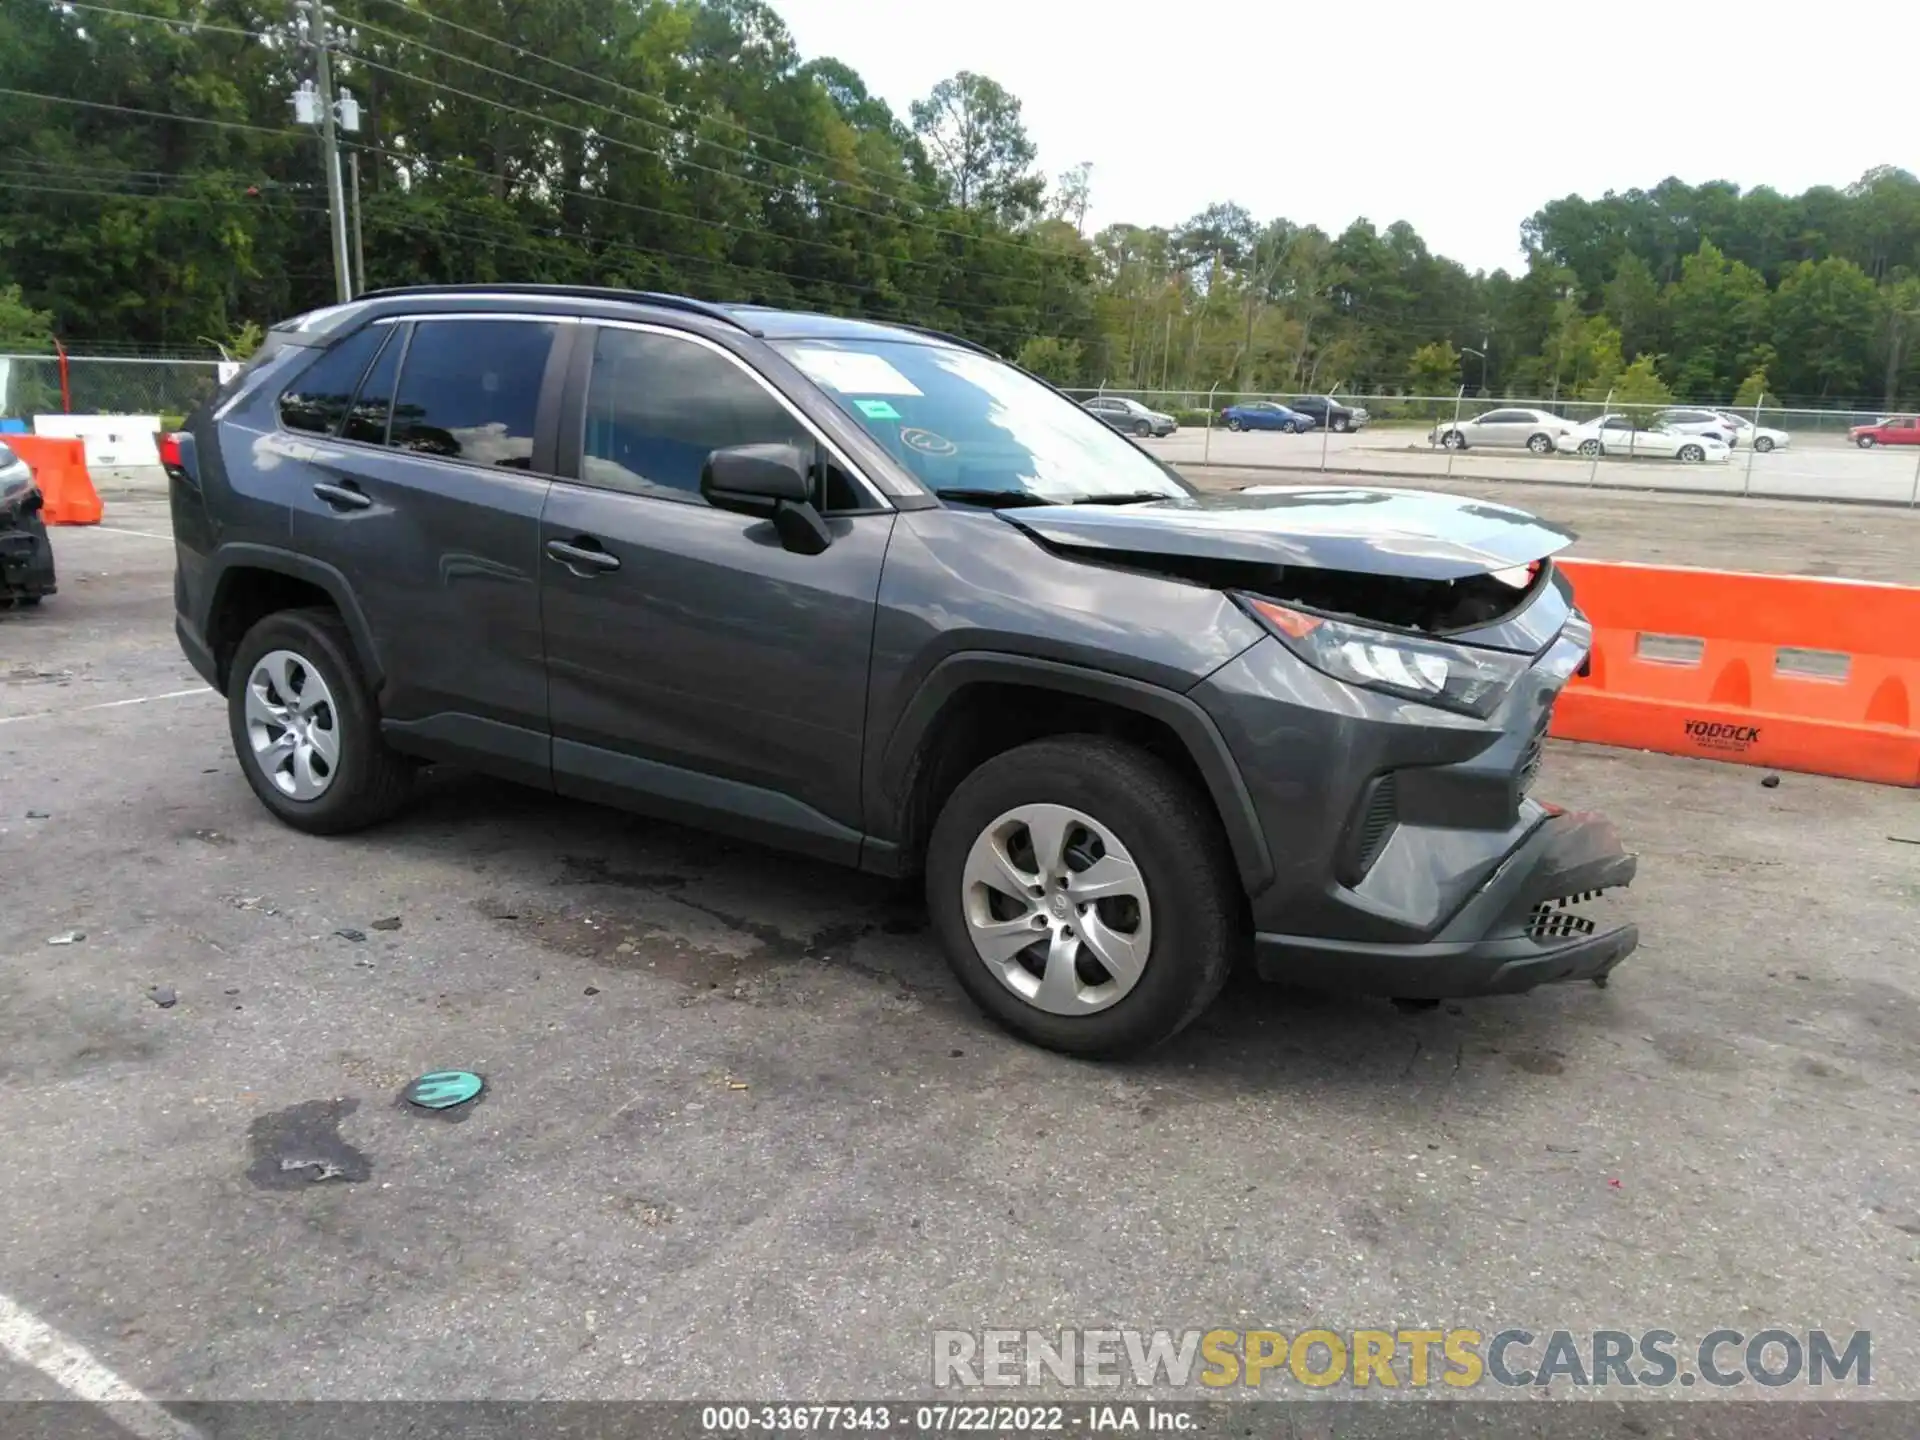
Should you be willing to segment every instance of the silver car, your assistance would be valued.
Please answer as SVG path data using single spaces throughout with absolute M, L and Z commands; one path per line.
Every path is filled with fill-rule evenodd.
M 1543 410 L 1519 408 L 1503 408 L 1486 412 L 1471 419 L 1443 422 L 1430 432 L 1429 440 L 1451 450 L 1475 447 L 1504 448 L 1525 448 L 1538 455 L 1553 454 L 1559 440 L 1574 428 L 1572 422 Z

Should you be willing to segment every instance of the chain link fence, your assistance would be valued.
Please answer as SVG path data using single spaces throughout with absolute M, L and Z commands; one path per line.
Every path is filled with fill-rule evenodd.
M 119 414 L 181 417 L 216 390 L 220 381 L 220 362 L 211 360 L 68 356 L 65 361 L 65 385 L 63 390 L 61 360 L 55 356 L 0 354 L 0 417 L 30 422 L 35 414 Z
M 1876 411 L 1752 405 L 1740 407 L 1586 399 L 1469 397 L 1464 390 L 1451 395 L 1259 393 L 1213 390 L 1142 390 L 1111 387 L 1067 390 L 1076 400 L 1125 400 L 1176 423 L 1172 434 L 1161 435 L 1165 422 L 1142 421 L 1143 442 L 1173 464 L 1418 479 L 1475 479 L 1616 486 L 1626 488 L 1920 505 L 1920 417 Z M 1315 417 L 1304 425 L 1273 409 L 1294 410 L 1303 404 Z M 1101 407 L 1107 422 L 1131 430 L 1127 415 Z

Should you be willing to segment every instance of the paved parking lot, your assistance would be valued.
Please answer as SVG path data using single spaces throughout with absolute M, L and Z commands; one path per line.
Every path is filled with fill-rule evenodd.
M 1650 488 L 1715 495 L 1742 495 L 1860 501 L 1906 505 L 1920 493 L 1920 451 L 1888 447 L 1864 452 L 1833 436 L 1797 436 L 1790 448 L 1759 456 L 1738 450 L 1724 463 L 1681 464 L 1671 461 L 1606 457 L 1596 463 L 1574 455 L 1533 456 L 1523 451 L 1476 448 L 1451 456 L 1427 443 L 1425 428 L 1382 427 L 1349 434 L 1208 431 L 1189 428 L 1141 444 L 1178 466 L 1200 464 L 1318 470 L 1324 463 L 1329 469 L 1376 476 L 1446 477 L 1580 487 Z
M 0 616 L 0 1221 L 0 1293 L 151 1396 L 176 1398 L 901 1396 L 926 1393 L 935 1327 L 1472 1325 L 1481 1328 L 1872 1328 L 1875 1390 L 1915 1395 L 1920 1156 L 1912 1124 L 1920 1061 L 1920 844 L 1913 794 L 1793 775 L 1767 790 L 1753 770 L 1555 744 L 1543 793 L 1613 814 L 1643 863 L 1630 899 L 1646 938 L 1607 991 L 1581 986 L 1418 1013 L 1236 982 L 1215 1012 L 1147 1062 L 1095 1067 L 1027 1048 L 990 1029 L 951 984 L 911 892 L 770 853 L 460 775 L 443 775 L 404 820 L 351 840 L 306 839 L 271 821 L 229 757 L 222 706 L 187 670 L 170 637 L 170 554 L 162 505 L 114 501 L 105 529 L 57 532 L 62 592 L 38 611 Z M 1920 550 L 1890 519 L 1858 510 L 1585 496 L 1583 550 L 1622 559 L 1652 540 L 1701 564 L 1821 564 L 1909 581 Z M 394 1096 L 407 1077 L 449 1065 L 482 1071 L 490 1088 L 460 1124 L 402 1113 Z M 44 1376 L 0 1361 L 0 1399 L 47 1395 Z M 318 1159 L 344 1173 L 288 1189 L 282 1163 Z

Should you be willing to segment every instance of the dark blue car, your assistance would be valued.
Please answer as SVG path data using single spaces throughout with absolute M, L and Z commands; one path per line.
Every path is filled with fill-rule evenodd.
M 1300 433 L 1312 429 L 1317 423 L 1314 417 L 1271 401 L 1248 401 L 1229 406 L 1222 411 L 1222 418 L 1228 430 L 1278 430 L 1290 433 Z

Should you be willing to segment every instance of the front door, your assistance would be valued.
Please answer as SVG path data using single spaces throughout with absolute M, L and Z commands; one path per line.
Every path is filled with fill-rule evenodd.
M 539 614 L 539 517 L 551 481 L 534 461 L 536 421 L 555 339 L 565 327 L 552 321 L 472 315 L 375 324 L 367 335 L 385 340 L 359 385 L 309 386 L 322 410 L 353 398 L 342 419 L 313 434 L 309 471 L 291 497 L 295 547 L 340 571 L 365 613 L 382 672 L 379 705 L 392 732 L 431 752 L 477 752 L 504 774 L 548 784 L 546 685 Z M 297 421 L 304 412 L 282 399 L 283 416 Z
M 709 340 L 660 327 L 608 325 L 580 338 L 592 347 L 591 368 L 568 407 L 568 432 L 580 434 L 577 459 L 565 455 L 541 520 L 541 584 L 556 784 L 562 791 L 769 839 L 847 862 L 857 858 L 866 685 L 880 572 L 895 516 L 833 457 L 810 427 L 746 364 Z M 770 522 L 711 508 L 698 493 L 702 466 L 716 447 L 787 441 L 816 456 L 816 490 L 834 539 L 820 555 L 783 549 Z

